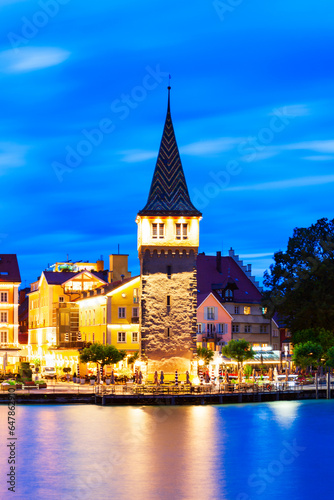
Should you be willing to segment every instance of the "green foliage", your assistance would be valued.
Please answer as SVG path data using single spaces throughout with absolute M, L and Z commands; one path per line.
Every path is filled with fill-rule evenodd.
M 298 331 L 293 334 L 292 340 L 294 345 L 301 343 L 304 343 L 310 341 L 319 343 L 322 347 L 324 351 L 327 351 L 330 347 L 334 347 L 334 335 L 331 331 L 320 328 L 310 328 L 304 330 Z
M 139 356 L 139 351 L 136 351 L 135 353 L 128 358 L 128 363 L 129 365 L 133 365 L 135 362 L 135 361 L 139 359 L 140 355 Z
M 255 354 L 252 348 L 250 343 L 243 339 L 237 340 L 233 339 L 229 341 L 227 345 L 223 346 L 222 350 L 222 354 L 227 357 L 235 360 L 239 363 L 243 364 L 244 361 L 249 360 L 254 358 Z
M 19 368 L 20 379 L 30 381 L 32 380 L 32 370 L 31 370 L 29 362 L 21 362 Z
M 273 316 L 275 311 L 285 318 L 287 326 L 292 333 L 310 328 L 321 328 L 334 332 L 334 289 L 332 285 L 334 281 L 334 220 L 324 218 L 319 220 L 308 228 L 295 228 L 293 234 L 289 239 L 286 252 L 280 251 L 274 254 L 274 264 L 270 266 L 270 272 L 264 272 L 264 285 L 270 289 L 264 293 L 263 306 L 267 307 L 269 316 Z
M 308 341 L 308 342 L 297 344 L 295 345 L 292 357 L 292 359 L 295 363 L 297 365 L 304 369 L 305 369 L 309 366 L 318 366 L 320 363 L 320 359 L 323 353 L 323 349 L 321 345 L 316 342 Z
M 198 358 L 203 360 L 206 366 L 207 365 L 208 365 L 213 358 L 214 356 L 214 351 L 204 347 L 197 347 L 197 351 L 196 351 Z
M 326 365 L 332 368 L 334 368 L 334 347 L 330 347 L 332 348 L 329 348 L 326 354 Z
M 82 363 L 86 363 L 90 362 L 95 363 L 103 367 L 106 365 L 114 364 L 124 359 L 126 355 L 126 352 L 122 350 L 119 350 L 115 347 L 111 345 L 104 345 L 100 343 L 93 343 L 90 347 L 86 348 L 80 353 L 79 358 Z
M 244 368 L 244 374 L 246 379 L 249 379 L 251 377 L 253 369 L 251 365 L 247 364 Z

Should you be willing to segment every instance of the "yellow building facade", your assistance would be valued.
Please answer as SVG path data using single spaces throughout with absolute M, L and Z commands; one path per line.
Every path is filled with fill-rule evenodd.
M 119 349 L 126 350 L 130 355 L 139 350 L 139 297 L 140 277 L 131 278 L 131 273 L 127 271 L 127 255 L 111 256 L 112 270 L 103 272 L 99 263 L 100 272 L 96 270 L 68 271 L 68 267 L 64 268 L 62 263 L 51 266 L 59 271 L 44 271 L 38 281 L 32 283 L 29 298 L 28 356 L 30 361 L 39 360 L 42 367 L 55 367 L 60 376 L 64 367 L 70 367 L 72 371 L 86 376 L 89 367 L 78 362 L 80 350 L 95 342 L 113 345 Z M 119 280 L 108 283 L 109 278 L 121 276 Z M 76 269 L 75 262 L 72 269 Z
M 21 282 L 20 274 L 16 254 L 0 254 L 0 352 L 1 372 L 12 372 L 17 371 L 17 367 L 20 359 L 21 351 L 18 341 L 19 322 L 18 319 L 18 288 Z

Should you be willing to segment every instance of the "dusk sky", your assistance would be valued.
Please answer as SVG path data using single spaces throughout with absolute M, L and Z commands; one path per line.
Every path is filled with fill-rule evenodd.
M 108 268 L 108 254 L 120 252 L 129 254 L 129 268 L 135 275 L 140 271 L 136 243 L 136 214 L 146 203 L 166 115 L 168 75 L 171 75 L 171 109 L 175 132 L 192 201 L 203 213 L 199 250 L 211 254 L 221 249 L 225 256 L 231 245 L 246 263 L 252 263 L 253 273 L 261 279 L 276 250 L 285 249 L 294 227 L 307 227 L 322 217 L 333 218 L 334 156 L 333 114 L 334 102 L 334 8 L 331 0 L 313 2 L 282 0 L 169 1 L 165 2 L 118 0 L 0 0 L 1 14 L 0 168 L 1 200 L 0 253 L 17 253 L 23 285 L 29 285 L 49 264 L 67 259 L 96 261 L 102 254 Z

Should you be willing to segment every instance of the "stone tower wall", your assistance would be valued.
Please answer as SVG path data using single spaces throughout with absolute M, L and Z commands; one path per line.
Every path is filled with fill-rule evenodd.
M 181 251 L 164 251 L 160 252 L 149 250 L 144 251 L 141 257 L 141 306 L 140 317 L 142 350 L 149 359 L 149 372 L 159 369 L 166 371 L 173 371 L 177 369 L 182 371 L 189 370 L 193 353 L 196 348 L 196 339 L 197 321 L 196 317 L 197 297 L 196 254 L 194 250 Z M 170 309 L 168 312 L 167 296 L 170 296 Z M 167 274 L 168 266 L 171 266 L 171 277 Z M 168 328 L 170 329 L 168 338 Z

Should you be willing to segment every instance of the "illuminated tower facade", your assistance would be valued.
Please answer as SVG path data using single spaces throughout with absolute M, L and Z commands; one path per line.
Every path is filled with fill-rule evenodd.
M 141 268 L 141 287 L 140 292 L 141 302 L 140 319 L 141 349 L 148 359 L 148 371 L 163 370 L 170 373 L 176 369 L 184 371 L 190 369 L 190 364 L 196 345 L 196 318 L 197 294 L 196 259 L 199 243 L 199 223 L 201 214 L 191 202 L 173 128 L 170 109 L 170 87 L 168 87 L 168 101 L 167 114 L 158 156 L 147 203 L 143 209 L 139 211 L 136 221 L 138 225 L 138 249 Z

